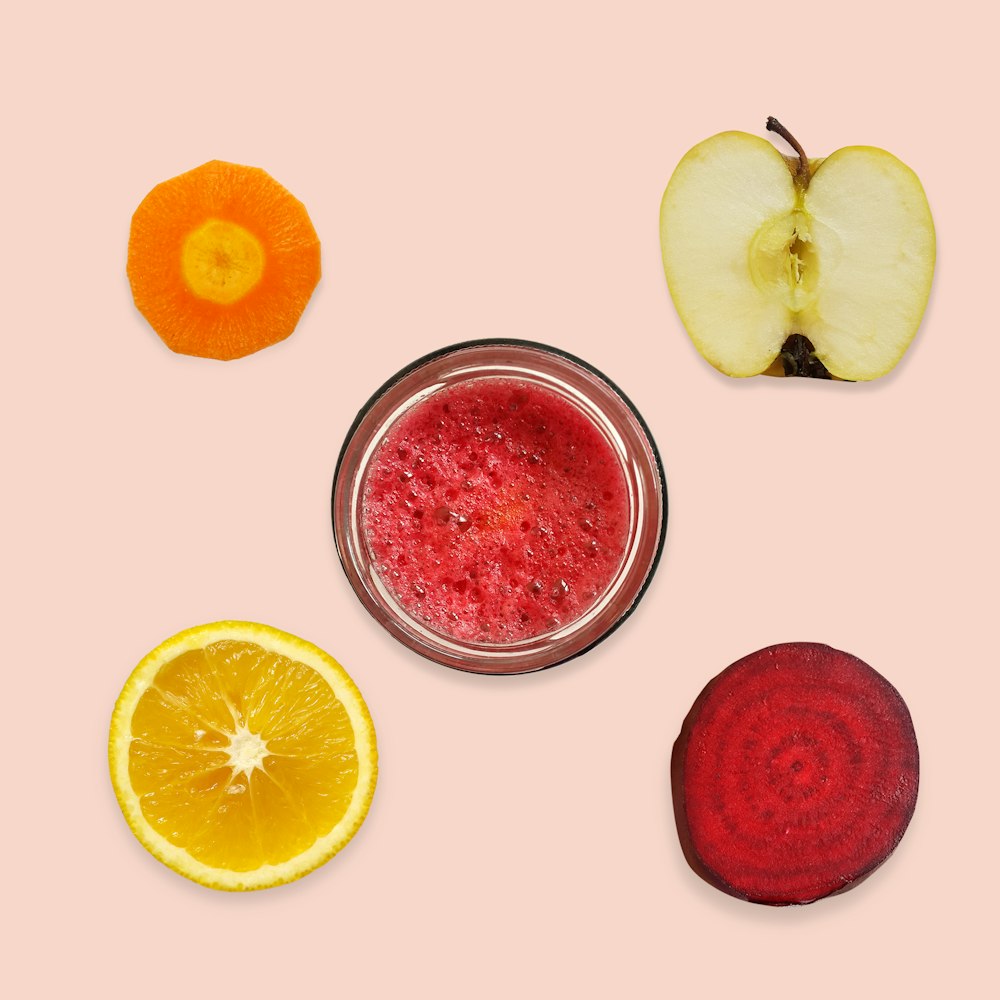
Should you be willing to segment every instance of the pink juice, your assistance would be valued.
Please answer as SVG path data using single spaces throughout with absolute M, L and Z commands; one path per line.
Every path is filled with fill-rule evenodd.
M 429 627 L 458 640 L 507 643 L 532 637 L 570 623 L 591 608 L 614 578 L 623 560 L 629 528 L 629 499 L 622 464 L 606 437 L 580 409 L 552 390 L 514 379 L 491 377 L 454 384 L 413 405 L 389 429 L 369 465 L 363 488 L 362 529 L 376 570 L 401 607 Z

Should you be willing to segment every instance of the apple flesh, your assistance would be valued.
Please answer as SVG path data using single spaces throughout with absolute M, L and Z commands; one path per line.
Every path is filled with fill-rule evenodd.
M 679 316 L 700 353 L 719 370 L 735 378 L 767 373 L 863 381 L 884 375 L 900 360 L 918 329 L 930 293 L 935 259 L 935 228 L 923 188 L 914 172 L 887 151 L 867 146 L 847 146 L 822 159 L 808 159 L 795 139 L 773 118 L 767 126 L 787 139 L 800 155 L 786 158 L 766 139 L 740 132 L 724 132 L 699 143 L 683 157 L 670 180 L 660 208 L 660 234 L 665 276 Z

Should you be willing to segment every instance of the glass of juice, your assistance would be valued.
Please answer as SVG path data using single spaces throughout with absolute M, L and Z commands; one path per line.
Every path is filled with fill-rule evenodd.
M 522 673 L 555 665 L 585 652 L 613 632 L 635 608 L 655 570 L 663 544 L 667 510 L 665 481 L 659 454 L 645 422 L 623 392 L 589 364 L 555 348 L 527 341 L 490 339 L 456 344 L 419 359 L 389 379 L 360 411 L 341 449 L 333 485 L 332 514 L 337 549 L 347 577 L 364 606 L 389 632 L 414 651 L 448 666 L 479 673 Z

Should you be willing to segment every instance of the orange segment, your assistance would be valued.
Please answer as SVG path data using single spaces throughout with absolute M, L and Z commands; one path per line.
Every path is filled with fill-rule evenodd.
M 376 758 L 373 727 L 362 698 L 341 667 L 317 647 L 268 627 L 228 621 L 179 634 L 146 656 L 125 686 L 114 713 L 109 751 L 113 783 L 123 810 L 139 840 L 164 863 L 195 880 L 218 888 L 247 889 L 289 881 L 322 863 L 348 841 L 364 818 L 375 786 Z
M 133 216 L 129 242 L 127 271 L 136 305 L 167 345 L 176 352 L 225 360 L 241 357 L 283 340 L 292 333 L 320 277 L 320 243 L 304 206 L 263 170 L 214 160 L 156 186 L 141 203 Z

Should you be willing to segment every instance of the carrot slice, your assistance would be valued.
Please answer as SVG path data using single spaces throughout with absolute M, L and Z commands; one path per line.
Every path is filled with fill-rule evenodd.
M 686 859 L 697 874 L 721 890 L 748 901 L 776 905 L 810 902 L 855 886 L 889 857 L 901 838 L 915 809 L 918 785 L 918 749 L 909 711 L 893 685 L 860 659 L 824 645 L 799 642 L 773 646 L 753 653 L 727 668 L 707 685 L 687 716 L 674 749 L 672 771 L 675 817 Z
M 177 353 L 227 360 L 242 357 L 283 340 L 292 333 L 320 277 L 320 243 L 304 206 L 263 170 L 216 160 L 157 185 L 144 199 L 133 216 L 128 250 L 127 272 L 135 304 L 167 346 Z

